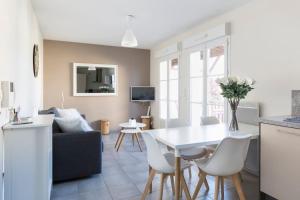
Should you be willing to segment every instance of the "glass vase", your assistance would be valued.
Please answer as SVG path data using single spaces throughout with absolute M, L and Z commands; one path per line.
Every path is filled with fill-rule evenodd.
M 237 118 L 236 113 L 236 109 L 233 109 L 232 111 L 232 115 L 231 122 L 229 128 L 230 131 L 238 131 L 239 130 Z

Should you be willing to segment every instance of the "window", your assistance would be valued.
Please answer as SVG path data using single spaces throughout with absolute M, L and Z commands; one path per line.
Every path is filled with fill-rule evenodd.
M 161 61 L 159 65 L 160 69 L 160 118 L 165 120 L 174 119 L 178 119 L 179 113 L 178 96 L 179 86 L 179 69 L 178 58 L 171 58 L 173 59 L 169 59 Z
M 218 118 L 221 122 L 224 122 L 225 110 L 225 102 L 223 98 L 220 94 L 220 89 L 218 85 L 215 81 L 218 77 L 223 77 L 226 75 L 225 48 L 225 44 L 219 44 L 219 45 L 208 48 L 203 47 L 190 53 L 189 55 L 190 77 L 190 121 L 191 125 L 199 125 L 200 123 L 201 116 L 214 116 Z

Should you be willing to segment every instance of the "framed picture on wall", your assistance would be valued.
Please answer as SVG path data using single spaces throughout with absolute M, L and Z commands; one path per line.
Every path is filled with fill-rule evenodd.
M 73 96 L 116 96 L 118 93 L 118 65 L 98 64 L 76 63 L 73 63 Z
M 33 51 L 33 71 L 34 77 L 37 77 L 38 76 L 39 68 L 39 49 L 37 44 L 34 44 Z

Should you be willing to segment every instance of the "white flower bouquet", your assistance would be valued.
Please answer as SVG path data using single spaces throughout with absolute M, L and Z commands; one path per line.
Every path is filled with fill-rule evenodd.
M 255 83 L 254 79 L 248 78 L 241 78 L 237 76 L 231 76 L 227 77 L 216 79 L 216 83 L 220 86 L 222 91 L 221 95 L 225 98 L 228 99 L 232 112 L 232 119 L 230 125 L 230 130 L 234 131 L 238 130 L 238 125 L 236 115 L 236 111 L 239 103 L 241 99 L 244 99 L 248 93 L 249 92 L 254 89 L 253 87 Z

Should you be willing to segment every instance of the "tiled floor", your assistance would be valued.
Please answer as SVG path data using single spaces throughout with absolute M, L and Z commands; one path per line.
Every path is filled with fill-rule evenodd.
M 126 138 L 124 143 L 118 152 L 115 151 L 114 144 L 116 140 L 117 134 L 111 134 L 107 136 L 103 136 L 105 147 L 103 155 L 103 173 L 84 179 L 55 184 L 53 187 L 52 200 L 139 200 L 148 176 L 148 168 L 144 143 L 142 143 L 144 152 L 140 152 L 137 146 L 133 146 L 130 137 Z M 252 200 L 259 200 L 258 189 L 258 178 L 243 171 L 243 186 L 247 199 Z M 201 189 L 198 198 L 200 200 L 213 200 L 214 184 L 214 177 L 208 177 L 210 189 L 206 194 L 204 188 Z M 231 181 L 227 180 L 225 183 L 225 200 L 234 200 L 238 199 L 237 195 Z M 198 180 L 197 169 L 194 167 L 193 172 L 192 179 L 189 179 L 188 174 L 185 175 L 187 181 L 191 192 L 192 193 Z M 157 176 L 153 183 L 153 192 L 148 197 L 149 200 L 154 200 L 158 199 L 159 176 Z M 169 200 L 174 199 L 171 192 L 170 186 L 170 182 L 168 179 L 164 192 L 164 198 L 162 199 Z

